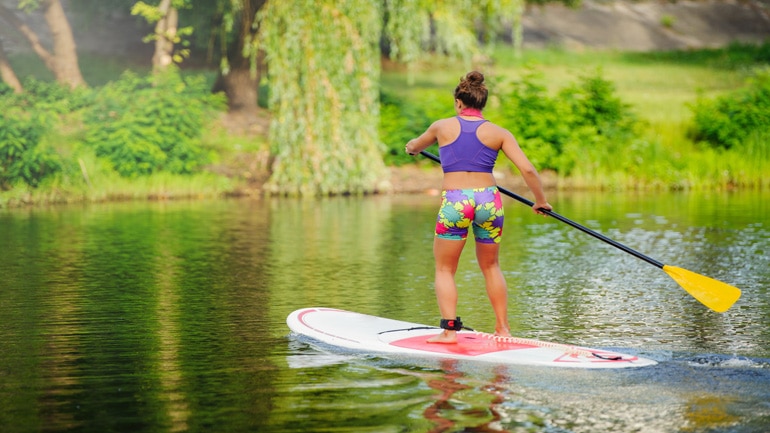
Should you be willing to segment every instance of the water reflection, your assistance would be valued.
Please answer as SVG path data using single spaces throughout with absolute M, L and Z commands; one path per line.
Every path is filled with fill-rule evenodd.
M 510 309 L 512 330 L 520 336 L 633 352 L 662 362 L 655 369 L 616 373 L 558 372 L 521 368 L 504 370 L 453 363 L 442 365 L 323 350 L 287 337 L 286 315 L 300 307 L 321 305 L 411 321 L 434 323 L 438 316 L 432 286 L 432 234 L 436 200 L 425 196 L 246 201 L 142 203 L 0 212 L 0 424 L 4 432 L 50 431 L 358 431 L 641 431 L 674 432 L 765 431 L 770 419 L 770 323 L 770 231 L 766 193 L 712 195 L 572 195 L 555 197 L 559 212 L 658 259 L 734 284 L 744 290 L 743 298 L 727 314 L 710 313 L 659 270 L 557 222 L 536 217 L 518 203 L 507 203 L 507 232 L 500 258 L 511 288 Z M 478 330 L 492 330 L 494 321 L 472 253 L 463 255 L 457 276 L 463 320 Z
M 503 385 L 508 379 L 506 375 L 499 372 L 495 374 L 490 383 L 484 385 L 476 390 L 481 391 L 481 395 L 474 395 L 468 391 L 474 391 L 472 385 L 461 382 L 465 375 L 458 367 L 459 361 L 455 360 L 447 360 L 439 363 L 443 372 L 434 376 L 425 378 L 429 387 L 436 390 L 435 402 L 423 411 L 423 416 L 435 425 L 427 432 L 434 433 L 441 433 L 449 431 L 460 431 L 489 432 L 501 430 L 501 417 L 498 406 L 505 401 L 503 394 Z M 497 367 L 497 370 L 504 371 L 504 367 Z

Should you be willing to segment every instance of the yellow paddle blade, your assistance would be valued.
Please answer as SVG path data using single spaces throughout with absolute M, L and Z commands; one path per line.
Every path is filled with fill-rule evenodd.
M 679 267 L 664 265 L 662 269 L 684 289 L 691 295 L 703 304 L 714 311 L 722 313 L 726 311 L 740 298 L 741 294 L 740 289 L 725 283 L 693 272 Z

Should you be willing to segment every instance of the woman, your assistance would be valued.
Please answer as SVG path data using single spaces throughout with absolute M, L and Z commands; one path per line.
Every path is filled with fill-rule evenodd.
M 436 121 L 423 134 L 407 143 L 405 151 L 414 156 L 437 141 L 443 171 L 442 200 L 438 215 L 434 240 L 435 274 L 435 290 L 442 319 L 440 323 L 443 332 L 427 341 L 438 343 L 457 343 L 456 331 L 463 327 L 456 313 L 458 295 L 454 279 L 460 256 L 468 235 L 468 229 L 472 227 L 476 243 L 476 258 L 486 281 L 486 290 L 496 317 L 495 335 L 510 337 L 507 315 L 507 286 L 498 259 L 504 216 L 501 197 L 492 172 L 500 149 L 515 164 L 535 197 L 533 212 L 545 215 L 539 209 L 553 209 L 546 199 L 538 173 L 521 149 L 511 132 L 484 119 L 482 113 L 488 94 L 483 74 L 474 70 L 461 79 L 454 92 L 456 116 Z

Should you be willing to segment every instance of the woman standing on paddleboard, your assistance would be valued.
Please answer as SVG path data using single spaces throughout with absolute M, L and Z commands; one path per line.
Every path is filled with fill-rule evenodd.
M 443 332 L 427 341 L 439 343 L 456 343 L 456 330 L 461 330 L 462 324 L 456 313 L 458 296 L 455 280 L 459 259 L 471 226 L 476 240 L 476 258 L 486 281 L 486 290 L 496 316 L 495 334 L 510 337 L 507 315 L 507 284 L 501 271 L 498 258 L 504 217 L 502 200 L 492 173 L 500 149 L 515 164 L 535 197 L 533 212 L 544 214 L 537 209 L 553 209 L 546 199 L 538 173 L 521 149 L 511 132 L 484 119 L 482 114 L 488 95 L 483 74 L 474 70 L 462 78 L 454 93 L 456 117 L 437 120 L 423 134 L 407 143 L 405 149 L 408 154 L 415 155 L 437 142 L 444 176 L 442 186 L 442 201 L 438 214 L 434 242 L 435 272 L 435 290 L 442 319 L 440 323 Z

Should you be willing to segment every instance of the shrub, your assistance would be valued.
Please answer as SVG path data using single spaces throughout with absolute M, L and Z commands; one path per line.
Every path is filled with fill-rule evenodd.
M 418 136 L 425 131 L 432 121 L 423 108 L 408 103 L 391 94 L 384 93 L 380 94 L 380 121 L 379 130 L 380 136 L 385 146 L 384 160 L 387 165 L 393 165 L 397 166 L 412 162 L 416 159 L 404 152 L 404 146 L 409 140 Z
M 0 190 L 7 190 L 20 182 L 35 187 L 45 178 L 61 170 L 61 163 L 58 156 L 51 149 L 44 149 L 39 145 L 41 138 L 47 129 L 49 124 L 43 119 L 17 110 L 2 109 L 0 113 Z
M 0 97 L 4 106 L 27 110 L 34 110 L 41 114 L 60 115 L 72 112 L 88 106 L 92 101 L 93 91 L 86 88 L 80 88 L 72 89 L 56 82 L 48 82 L 29 77 L 23 81 L 22 85 L 24 92 L 20 94 L 15 94 L 10 87 L 4 84 L 0 88 Z
M 530 69 L 521 79 L 512 82 L 494 83 L 492 94 L 498 107 L 493 112 L 502 119 L 497 123 L 512 131 L 530 160 L 540 169 L 552 169 L 565 176 L 570 174 L 580 165 L 585 171 L 607 166 L 616 169 L 620 166 L 610 160 L 630 146 L 643 146 L 636 139 L 640 125 L 630 108 L 615 95 L 614 85 L 601 77 L 601 73 L 583 77 L 577 82 L 559 91 L 553 97 L 543 82 L 542 73 Z M 452 109 L 441 95 L 434 94 L 414 98 L 420 105 L 397 99 L 393 95 L 382 93 L 381 98 L 381 116 L 380 133 L 386 145 L 385 162 L 390 165 L 401 165 L 415 160 L 402 151 L 406 142 L 422 133 L 436 119 L 453 115 Z M 632 163 L 634 159 L 628 158 L 624 163 Z
M 695 140 L 706 142 L 711 146 L 717 148 L 730 149 L 741 145 L 753 134 L 770 132 L 770 71 L 766 70 L 757 73 L 748 83 L 747 87 L 713 99 L 699 98 L 691 107 L 694 114 L 694 124 L 692 135 Z
M 86 143 L 93 146 L 98 156 L 107 158 L 117 172 L 126 177 L 145 175 L 160 171 L 178 174 L 190 174 L 207 161 L 208 157 L 200 141 L 207 116 L 214 111 L 224 109 L 225 103 L 222 95 L 211 95 L 203 79 L 183 79 L 175 69 L 164 74 L 143 78 L 131 73 L 124 74 L 119 81 L 107 85 L 96 95 L 94 104 L 85 115 L 86 129 Z
M 579 81 L 559 91 L 555 96 L 551 96 L 543 84 L 541 74 L 530 71 L 518 81 L 511 84 L 509 93 L 503 92 L 501 110 L 505 120 L 499 123 L 514 133 L 528 157 L 539 169 L 552 169 L 563 175 L 569 175 L 579 164 L 595 168 L 604 165 L 612 166 L 608 159 L 632 144 L 640 124 L 628 106 L 617 97 L 612 83 L 602 78 L 598 71 L 595 75 L 582 77 Z

